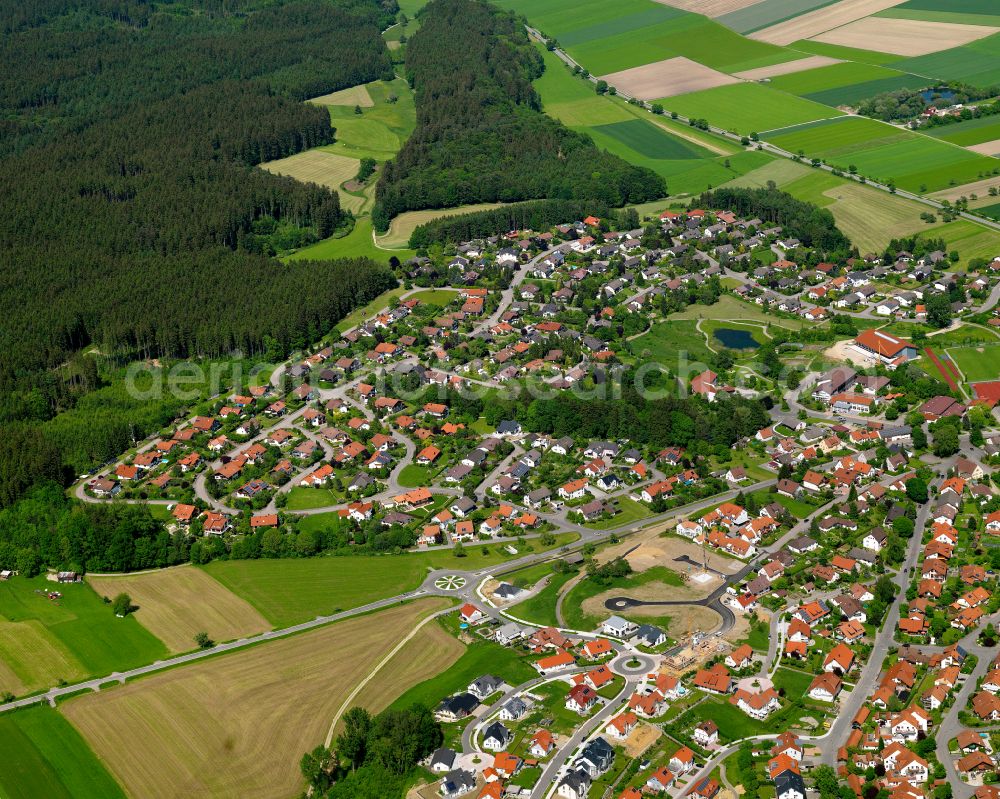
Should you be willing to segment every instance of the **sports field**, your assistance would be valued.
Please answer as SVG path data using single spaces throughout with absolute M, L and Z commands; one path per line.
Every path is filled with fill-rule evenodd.
M 228 590 L 202 570 L 191 566 L 181 566 L 142 574 L 110 577 L 94 577 L 89 580 L 99 593 L 112 597 L 121 592 L 128 593 L 137 607 L 136 618 L 175 653 L 196 648 L 193 636 L 203 630 L 215 641 L 221 642 L 253 635 L 270 629 L 271 625 L 248 603 Z
M 513 557 L 497 545 L 489 546 L 489 555 L 483 555 L 480 547 L 467 547 L 465 557 L 457 558 L 446 550 L 398 555 L 344 556 L 289 560 L 216 561 L 204 567 L 207 572 L 236 594 L 244 598 L 276 627 L 288 626 L 317 616 L 351 608 L 417 588 L 431 569 L 458 568 L 465 570 L 501 563 Z M 562 546 L 576 539 L 576 534 L 556 535 L 557 546 Z M 535 551 L 544 549 L 535 541 Z
M 6 799 L 123 799 L 125 795 L 79 734 L 58 711 L 44 704 L 0 715 L 0 763 L 0 795 Z
M 841 115 L 840 111 L 802 98 L 798 98 L 757 83 L 741 83 L 670 98 L 664 101 L 664 107 L 686 117 L 707 119 L 709 123 L 744 134 L 776 129 Z
M 58 585 L 42 578 L 17 578 L 0 583 L 0 690 L 19 695 L 51 687 L 61 680 L 74 681 L 91 675 L 98 676 L 152 662 L 167 655 L 167 647 L 133 617 L 119 619 L 87 583 Z M 60 591 L 61 599 L 49 599 L 46 592 Z
M 955 347 L 947 349 L 947 353 L 955 362 L 967 382 L 982 382 L 1000 379 L 1000 344 L 974 347 Z
M 448 600 L 433 598 L 396 607 L 235 653 L 206 660 L 66 702 L 62 710 L 131 795 L 166 797 L 288 797 L 302 787 L 298 764 L 301 754 L 323 741 L 333 717 L 349 694 L 424 616 L 448 606 Z M 397 677 L 384 670 L 375 675 L 387 703 L 410 686 L 414 672 Z M 416 653 L 416 657 L 437 657 L 429 645 Z

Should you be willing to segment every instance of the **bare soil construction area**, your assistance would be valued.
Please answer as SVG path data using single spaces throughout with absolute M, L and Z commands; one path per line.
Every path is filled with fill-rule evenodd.
M 959 24 L 888 18 L 868 18 L 858 20 L 813 37 L 814 41 L 869 50 L 874 50 L 912 57 L 938 52 L 967 44 L 998 32 L 1000 28 L 979 25 Z
M 661 536 L 662 531 L 674 529 L 676 522 L 655 525 L 615 546 L 602 551 L 597 557 L 598 562 L 607 562 L 633 549 L 626 557 L 633 569 L 640 572 L 656 566 L 664 566 L 682 574 L 687 572 L 687 564 L 674 559 L 686 556 L 700 565 L 705 559 L 706 551 L 696 543 L 674 536 Z M 710 569 L 727 574 L 737 573 L 742 567 L 743 563 L 711 550 L 707 550 L 707 564 Z M 698 597 L 707 596 L 718 584 L 717 580 L 699 584 L 691 583 L 693 590 L 697 585 Z
M 832 65 L 842 63 L 841 60 L 824 56 L 811 56 L 805 58 L 736 73 L 734 75 L 742 79 L 755 81 Z
M 722 73 L 684 57 L 673 58 L 601 76 L 609 84 L 619 90 L 642 100 L 649 100 L 673 96 L 739 82 L 738 78 Z
M 906 0 L 841 0 L 841 1 L 749 34 L 750 38 L 784 46 L 799 40 L 813 38 L 825 32 L 864 18 L 883 10 L 899 5 Z M 881 51 L 883 47 L 871 48 Z M 863 45 L 851 45 L 859 48 Z

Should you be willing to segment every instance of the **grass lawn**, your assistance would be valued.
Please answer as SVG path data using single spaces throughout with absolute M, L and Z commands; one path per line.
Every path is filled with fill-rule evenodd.
M 558 574 L 553 572 L 547 585 L 534 596 L 514 606 L 510 612 L 515 616 L 528 622 L 542 626 L 558 626 L 558 621 L 555 614 L 555 607 L 558 596 L 564 584 L 574 577 L 575 573 L 570 572 Z
M 430 485 L 429 484 L 436 471 L 436 469 L 412 463 L 403 467 L 399 474 L 398 479 L 400 485 L 407 488 L 411 488 Z
M 297 486 L 288 491 L 287 510 L 302 510 L 311 509 L 334 505 L 344 502 L 344 495 L 331 489 L 305 486 Z
M 652 511 L 647 506 L 626 497 L 620 497 L 614 500 L 620 510 L 612 518 L 589 523 L 585 526 L 601 530 L 633 523 L 652 515 Z
M 787 697 L 791 699 L 797 699 L 804 696 L 814 676 L 804 672 L 787 668 L 780 668 L 775 672 L 774 679 L 774 684 L 776 689 L 784 689 Z
M 662 103 L 668 111 L 675 111 L 686 117 L 707 119 L 709 123 L 742 134 L 771 130 L 841 115 L 840 111 L 802 98 L 798 98 L 757 83 L 738 83 L 664 99 Z
M 445 697 L 465 690 L 468 684 L 484 674 L 492 674 L 515 686 L 538 676 L 537 671 L 532 667 L 533 660 L 516 650 L 485 641 L 475 641 L 467 646 L 460 658 L 444 673 L 411 688 L 392 703 L 391 708 L 405 708 L 417 703 L 433 708 Z
M 670 321 L 654 324 L 650 330 L 630 342 L 630 350 L 643 361 L 654 361 L 666 368 L 677 370 L 682 357 L 687 359 L 689 365 L 693 362 L 707 363 L 713 359 L 713 354 L 706 345 L 704 335 L 697 330 L 695 321 L 689 320 Z
M 624 591 L 655 582 L 670 586 L 681 587 L 684 583 L 682 576 L 675 571 L 662 566 L 658 566 L 642 572 L 634 573 L 611 584 L 602 584 L 590 578 L 585 578 L 572 588 L 563 603 L 564 616 L 568 627 L 577 630 L 592 630 L 611 613 L 609 612 L 598 618 L 586 615 L 582 608 L 584 601 L 614 588 Z M 643 616 L 641 622 L 655 624 L 656 620 Z
M 81 736 L 58 711 L 47 706 L 37 706 L 5 714 L 0 719 L 0 749 L 3 753 L 4 766 L 0 770 L 0 795 L 7 799 L 34 799 L 39 796 L 49 799 L 124 799 L 125 794 L 94 754 Z
M 338 333 L 345 331 L 357 325 L 393 304 L 398 297 L 406 290 L 400 286 L 383 293 L 362 308 L 356 309 L 338 323 L 335 329 Z
M 19 577 L 0 583 L 0 691 L 11 690 L 15 695 L 50 687 L 62 679 L 70 680 L 92 675 L 101 676 L 152 662 L 167 655 L 167 648 L 134 617 L 118 618 L 87 583 L 59 585 L 40 576 L 29 579 Z M 45 591 L 60 591 L 61 600 L 46 599 Z
M 800 520 L 812 513 L 816 510 L 816 506 L 810 504 L 803 501 L 781 495 L 776 494 L 767 494 L 768 501 L 774 501 L 783 506 L 787 511 Z
M 514 559 L 501 545 L 488 545 L 488 554 L 484 555 L 481 546 L 468 545 L 465 549 L 466 557 L 456 558 L 450 549 L 397 555 L 366 555 L 321 557 L 306 559 L 216 561 L 204 566 L 208 573 L 256 608 L 276 627 L 288 626 L 314 617 L 354 607 L 416 588 L 431 569 L 453 569 L 472 570 Z M 564 546 L 577 538 L 576 534 L 563 534 L 557 537 L 555 547 Z M 539 552 L 544 548 L 535 540 L 532 545 Z
M 697 723 L 706 719 L 711 719 L 717 724 L 720 732 L 720 738 L 730 741 L 757 735 L 778 733 L 794 725 L 802 715 L 814 715 L 816 711 L 810 711 L 790 705 L 787 699 L 782 700 L 782 708 L 774 713 L 764 721 L 758 721 L 749 717 L 734 705 L 730 704 L 727 697 L 709 696 L 706 700 L 694 707 L 691 712 Z

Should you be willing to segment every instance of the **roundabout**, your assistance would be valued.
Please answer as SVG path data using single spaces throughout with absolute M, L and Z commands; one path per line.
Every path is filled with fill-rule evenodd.
M 610 667 L 615 673 L 627 678 L 639 676 L 647 674 L 653 671 L 655 667 L 655 662 L 653 657 L 632 651 L 625 651 L 616 658 L 610 663 Z
M 445 575 L 435 579 L 434 586 L 438 589 L 444 591 L 458 591 L 466 586 L 467 582 L 465 577 L 458 575 Z

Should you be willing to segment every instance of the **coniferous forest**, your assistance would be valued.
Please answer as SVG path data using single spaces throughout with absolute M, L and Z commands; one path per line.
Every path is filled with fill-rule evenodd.
M 36 479 L 57 476 L 61 452 L 32 425 L 67 407 L 64 387 L 52 375 L 81 349 L 92 348 L 123 363 L 132 358 L 284 354 L 395 283 L 388 269 L 370 260 L 284 264 L 273 258 L 275 233 L 307 241 L 325 237 L 352 224 L 334 192 L 256 170 L 255 165 L 334 140 L 327 110 L 300 102 L 305 98 L 393 75 L 390 56 L 380 34 L 399 10 L 392 0 L 199 0 L 0 0 L 0 301 L 0 438 L 11 455 L 1 470 L 0 504 L 8 502 Z
M 613 207 L 660 198 L 667 192 L 663 179 L 648 169 L 632 165 L 598 148 L 588 136 L 573 131 L 544 114 L 531 81 L 542 73 L 543 62 L 518 18 L 481 0 L 433 0 L 421 11 L 421 27 L 406 46 L 406 72 L 416 93 L 417 129 L 380 176 L 372 218 L 377 229 L 386 229 L 392 217 L 404 211 L 485 202 L 509 202 L 539 198 L 598 201 Z

